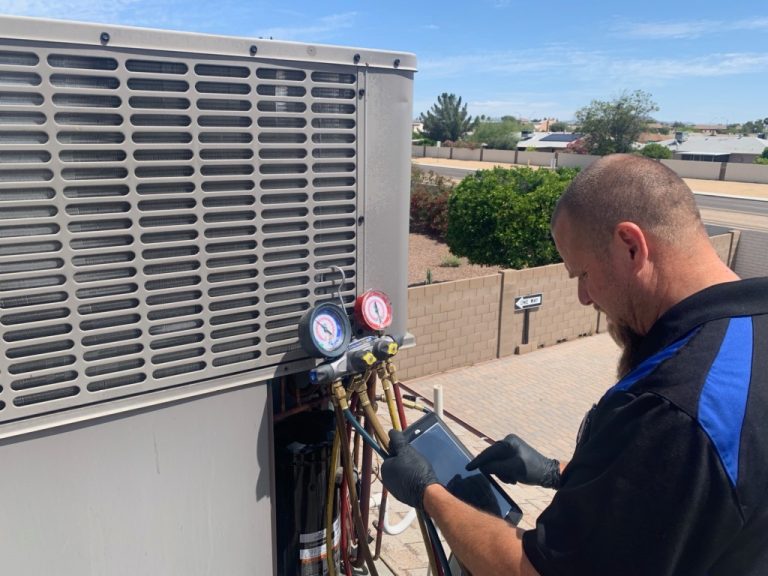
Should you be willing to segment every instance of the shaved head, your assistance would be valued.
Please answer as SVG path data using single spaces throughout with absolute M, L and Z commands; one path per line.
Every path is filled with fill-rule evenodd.
M 564 211 L 590 240 L 595 248 L 605 244 L 619 222 L 633 222 L 658 240 L 672 245 L 686 241 L 693 234 L 705 234 L 692 192 L 677 174 L 660 162 L 636 155 L 616 154 L 601 158 L 580 173 L 572 182 L 559 200 L 552 217 L 552 227 Z

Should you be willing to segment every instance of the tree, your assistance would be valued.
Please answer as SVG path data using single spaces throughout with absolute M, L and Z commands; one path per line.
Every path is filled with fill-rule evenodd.
M 478 144 L 484 144 L 493 149 L 504 150 L 514 150 L 520 138 L 522 129 L 522 125 L 518 120 L 508 115 L 500 120 L 495 120 L 481 116 L 477 120 L 472 133 L 467 139 Z
M 761 156 L 757 157 L 754 161 L 754 163 L 768 165 L 768 147 L 766 147 L 761 154 Z
M 472 263 L 517 268 L 538 266 L 561 261 L 551 237 L 549 223 L 555 204 L 576 173 L 577 169 L 535 170 L 525 167 L 506 169 L 482 170 L 464 178 L 451 193 L 448 202 L 448 225 L 446 241 L 453 255 L 467 257 Z
M 428 112 L 421 114 L 420 119 L 423 124 L 423 133 L 429 138 L 436 141 L 457 141 L 473 128 L 472 118 L 467 114 L 467 104 L 462 105 L 462 99 L 454 94 L 443 93 L 438 97 L 437 101 Z
M 658 110 L 657 104 L 652 101 L 650 94 L 640 90 L 632 92 L 624 92 L 617 98 L 611 101 L 605 101 L 593 100 L 590 105 L 580 109 L 576 113 L 578 131 L 585 135 L 590 153 L 600 155 L 631 152 L 633 142 L 635 142 L 651 120 L 650 114 Z
M 657 143 L 653 142 L 647 144 L 640 150 L 640 154 L 646 157 L 656 159 L 672 159 L 672 151 L 667 147 Z
M 564 122 L 560 121 L 556 121 L 551 124 L 549 128 L 551 132 L 567 132 L 568 130 L 568 124 Z
M 749 121 L 743 124 L 741 128 L 741 133 L 745 135 L 762 132 L 764 129 L 764 124 L 762 119 L 758 119 L 754 121 Z

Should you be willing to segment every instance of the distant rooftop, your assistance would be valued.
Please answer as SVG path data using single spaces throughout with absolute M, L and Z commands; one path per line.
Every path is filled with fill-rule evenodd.
M 732 153 L 751 154 L 760 154 L 768 145 L 768 139 L 754 137 L 724 136 L 707 136 L 696 134 L 691 134 L 682 142 L 677 142 L 674 138 L 659 142 L 659 144 L 666 146 L 675 152 L 689 154 L 724 155 Z
M 580 134 L 570 133 L 552 133 L 547 135 L 540 139 L 540 141 L 545 142 L 565 142 L 567 143 L 572 142 L 580 138 L 581 136 Z
M 518 142 L 517 150 L 525 150 L 526 148 L 559 149 L 565 149 L 570 143 L 575 141 L 582 137 L 582 134 L 577 133 L 553 132 L 535 132 L 528 137 Z

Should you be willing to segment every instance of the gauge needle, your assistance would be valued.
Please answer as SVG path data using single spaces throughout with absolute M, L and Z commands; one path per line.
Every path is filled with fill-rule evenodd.
M 376 315 L 377 319 L 380 321 L 382 320 L 381 314 L 379 310 L 378 305 L 375 301 L 374 303 L 374 308 Z
M 331 330 L 326 326 L 323 324 L 321 324 L 321 327 L 325 333 L 332 336 L 333 334 Z

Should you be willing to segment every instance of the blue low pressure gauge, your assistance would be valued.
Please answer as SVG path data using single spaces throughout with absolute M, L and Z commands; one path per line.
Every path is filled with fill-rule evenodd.
M 335 358 L 342 355 L 348 348 L 351 336 L 351 326 L 345 311 L 337 304 L 326 302 L 315 307 L 306 313 L 299 323 L 298 329 L 300 344 L 307 353 L 314 357 L 323 358 Z

